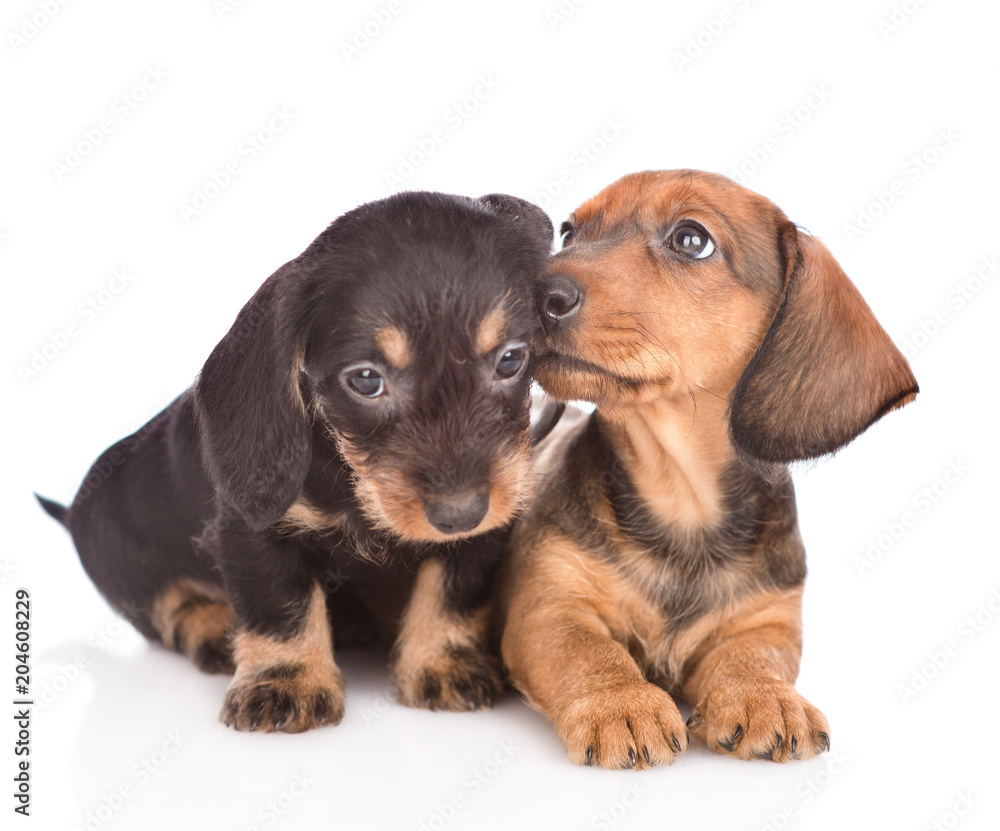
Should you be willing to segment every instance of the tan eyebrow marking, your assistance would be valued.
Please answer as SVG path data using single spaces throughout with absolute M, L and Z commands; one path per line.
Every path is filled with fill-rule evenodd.
M 487 354 L 497 347 L 502 341 L 507 323 L 505 311 L 502 307 L 496 307 L 487 314 L 480 322 L 476 336 L 476 347 L 480 354 Z
M 410 364 L 412 357 L 408 341 L 405 332 L 401 329 L 393 325 L 388 325 L 376 330 L 375 339 L 376 344 L 386 359 L 397 369 L 404 369 Z

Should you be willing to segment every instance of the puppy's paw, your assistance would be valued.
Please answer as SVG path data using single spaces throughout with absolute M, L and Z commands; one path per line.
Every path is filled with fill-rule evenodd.
M 714 685 L 697 705 L 688 721 L 689 730 L 715 751 L 748 760 L 761 759 L 783 762 L 793 759 L 808 759 L 830 749 L 829 727 L 825 717 L 787 682 L 767 677 L 724 678 Z
M 331 662 L 329 666 L 315 667 L 293 663 L 279 664 L 244 672 L 241 667 L 227 690 L 220 718 L 227 725 L 241 731 L 283 732 L 296 733 L 322 726 L 336 724 L 342 719 L 344 708 L 344 684 L 339 671 Z
M 190 655 L 191 659 L 201 671 L 213 674 L 233 674 L 235 670 L 230 632 L 226 630 L 211 637 L 205 638 L 192 647 Z
M 167 585 L 154 601 L 151 620 L 166 647 L 176 650 L 190 659 L 204 672 L 232 674 L 235 669 L 232 644 L 234 619 L 233 609 L 221 587 L 185 578 Z
M 404 649 L 393 662 L 392 672 L 397 689 L 397 700 L 404 705 L 419 708 L 464 711 L 489 708 L 501 699 L 503 694 L 503 682 L 498 659 L 473 646 L 452 646 L 445 649 L 441 654 L 416 656 L 409 656 Z
M 592 693 L 573 702 L 554 721 L 558 733 L 574 763 L 582 765 L 597 765 L 610 769 L 627 769 L 652 767 L 660 763 L 671 764 L 676 756 L 687 748 L 688 740 L 685 724 L 672 697 L 659 687 L 647 682 L 640 682 Z

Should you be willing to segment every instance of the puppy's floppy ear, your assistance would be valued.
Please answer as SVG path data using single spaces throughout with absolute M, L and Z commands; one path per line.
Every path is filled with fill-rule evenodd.
M 477 201 L 485 205 L 498 214 L 508 217 L 517 222 L 524 222 L 535 232 L 538 237 L 544 239 L 551 249 L 554 229 L 548 216 L 542 209 L 530 202 L 507 194 L 495 193 L 480 197 Z
M 907 362 L 827 248 L 819 240 L 800 232 L 785 219 L 779 235 L 785 266 L 785 292 L 769 330 L 736 385 L 730 401 L 730 436 L 742 459 L 766 478 L 778 478 L 785 463 L 827 455 L 845 445 L 889 411 L 913 401 L 919 388 Z
M 195 402 L 203 461 L 212 484 L 256 532 L 278 520 L 299 494 L 312 455 L 310 427 L 298 380 L 302 357 L 301 347 L 296 339 L 300 326 L 296 309 L 295 278 L 300 274 L 294 260 L 273 274 L 242 309 L 231 329 L 211 353 L 195 386 Z

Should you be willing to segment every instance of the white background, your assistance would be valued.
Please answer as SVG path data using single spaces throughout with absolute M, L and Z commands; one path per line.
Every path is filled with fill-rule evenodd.
M 0 12 L 3 132 L 0 261 L 4 287 L 2 640 L 13 644 L 14 591 L 27 586 L 33 597 L 33 695 L 51 702 L 33 712 L 31 818 L 12 821 L 13 734 L 8 716 L 0 752 L 3 827 L 140 829 L 357 828 L 656 828 L 707 829 L 998 827 L 997 700 L 1000 669 L 1000 563 L 997 557 L 996 329 L 1000 292 L 982 260 L 999 255 L 996 166 L 1000 7 L 984 0 L 877 2 L 621 2 L 551 3 L 400 0 L 388 24 L 348 61 L 344 47 L 385 3 L 264 2 L 66 3 L 52 16 L 39 1 L 15 0 Z M 215 721 L 227 680 L 202 675 L 119 624 L 84 576 L 66 534 L 33 504 L 32 489 L 67 502 L 99 451 L 136 428 L 186 387 L 257 285 L 343 211 L 403 187 L 477 194 L 504 190 L 542 203 L 558 226 L 576 204 L 628 171 L 676 166 L 736 173 L 827 242 L 898 344 L 907 344 L 922 391 L 915 405 L 892 414 L 836 457 L 796 472 L 801 524 L 809 553 L 805 649 L 799 688 L 830 717 L 834 752 L 820 759 L 783 765 L 729 761 L 696 744 L 670 768 L 618 773 L 573 767 L 546 721 L 513 698 L 489 714 L 411 712 L 385 700 L 387 672 L 371 657 L 340 655 L 350 688 L 344 723 L 300 736 L 240 735 Z M 194 216 L 182 210 L 234 161 L 239 172 Z M 0 691 L 13 700 L 13 651 L 8 645 Z M 434 151 L 408 171 L 399 160 L 429 141 Z M 130 279 L 118 294 L 108 289 L 116 270 Z M 100 144 L 85 146 L 105 120 Z

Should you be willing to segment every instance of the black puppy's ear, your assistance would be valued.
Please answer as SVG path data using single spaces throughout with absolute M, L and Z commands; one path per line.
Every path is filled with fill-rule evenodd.
M 255 532 L 263 529 L 279 519 L 298 496 L 307 472 L 311 451 L 310 425 L 299 384 L 303 345 L 296 340 L 298 323 L 295 307 L 295 279 L 300 274 L 293 260 L 274 273 L 243 308 L 229 332 L 214 349 L 203 368 L 195 388 L 195 404 L 200 433 L 203 462 L 214 486 Z
M 550 248 L 552 243 L 553 235 L 553 225 L 547 214 L 535 204 L 507 194 L 495 193 L 480 197 L 477 201 L 486 206 L 496 213 L 507 217 L 517 222 L 525 222 L 538 236 L 547 240 Z
M 800 232 L 786 219 L 779 234 L 785 265 L 785 294 L 768 331 L 736 385 L 730 401 L 730 436 L 742 459 L 765 478 L 779 479 L 786 463 L 828 455 L 846 444 L 888 412 L 914 400 L 919 388 L 907 362 L 827 248 L 819 240 Z

